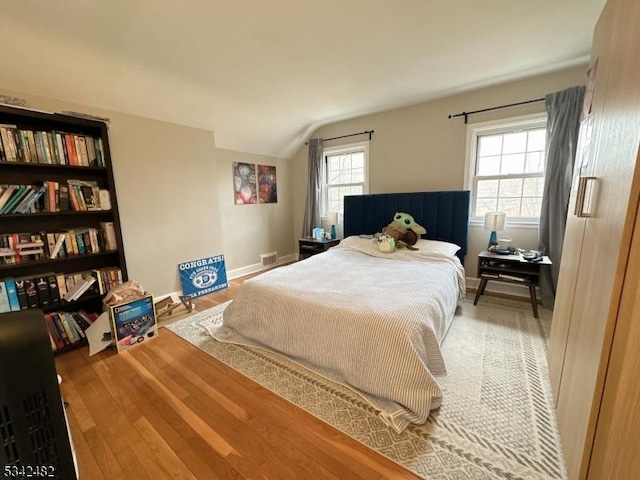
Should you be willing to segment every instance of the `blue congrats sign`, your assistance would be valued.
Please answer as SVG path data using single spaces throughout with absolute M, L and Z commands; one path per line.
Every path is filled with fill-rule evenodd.
M 224 258 L 224 255 L 211 257 L 179 264 L 179 270 L 183 294 L 194 298 L 208 294 L 228 287 Z

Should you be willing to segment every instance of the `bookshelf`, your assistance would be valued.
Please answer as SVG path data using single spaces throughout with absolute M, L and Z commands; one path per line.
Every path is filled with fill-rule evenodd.
M 102 299 L 108 288 L 128 278 L 106 124 L 101 121 L 0 105 L 0 247 L 8 257 L 0 257 L 0 282 L 5 282 L 5 288 L 17 280 L 47 278 L 51 279 L 50 290 L 39 297 L 37 306 L 32 302 L 27 306 L 22 303 L 20 309 L 37 308 L 57 318 L 58 312 L 86 312 L 89 316 L 102 313 Z M 60 296 L 83 276 L 88 279 L 90 275 L 96 278 L 94 284 L 74 301 L 56 300 L 53 282 L 58 284 Z M 15 189 L 8 194 L 10 199 L 22 186 L 25 191 L 22 208 L 3 209 L 2 196 L 9 186 Z M 42 244 L 42 254 L 12 256 L 10 250 L 24 252 L 16 247 L 30 241 Z M 80 340 L 64 342 L 55 346 L 56 354 L 85 345 L 86 341 L 80 335 Z M 54 242 L 62 237 L 60 252 L 52 258 Z M 102 204 L 96 198 L 104 197 L 105 191 L 109 201 Z M 37 199 L 29 206 L 29 196 Z M 18 200 L 13 207 L 18 207 L 23 200 Z

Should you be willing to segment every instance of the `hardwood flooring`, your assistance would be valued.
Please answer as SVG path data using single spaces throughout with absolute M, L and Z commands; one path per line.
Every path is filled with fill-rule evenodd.
M 414 479 L 418 477 L 243 376 L 163 328 L 158 338 L 119 355 L 110 349 L 89 358 L 87 349 L 76 350 L 56 357 L 56 366 L 63 379 L 61 387 L 64 398 L 69 404 L 67 411 L 82 480 L 120 479 L 139 480 L 186 479 L 387 479 L 395 478 Z M 231 281 L 228 289 L 196 300 L 196 310 L 203 310 L 233 298 L 245 278 Z

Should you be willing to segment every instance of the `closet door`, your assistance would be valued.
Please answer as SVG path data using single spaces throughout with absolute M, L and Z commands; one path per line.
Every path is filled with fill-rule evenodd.
M 548 360 L 551 385 L 557 402 L 561 381 L 575 294 L 575 287 L 579 271 L 584 233 L 587 218 L 575 215 L 581 178 L 592 175 L 594 159 L 603 123 L 602 119 L 607 89 L 613 22 L 613 5 L 610 1 L 602 12 L 595 30 L 589 71 L 593 84 L 593 95 L 590 116 L 581 122 L 574 173 L 568 211 L 562 255 L 550 334 Z
M 628 256 L 632 227 L 627 217 L 637 204 L 637 187 L 632 190 L 638 145 L 640 141 L 640 55 L 640 37 L 635 23 L 639 13 L 637 0 L 610 0 L 607 8 L 613 7 L 613 39 L 608 55 L 608 77 L 601 129 L 598 135 L 589 184 L 584 210 L 589 215 L 585 227 L 557 402 L 558 417 L 570 478 L 584 478 L 587 471 L 604 380 Z
M 635 226 L 625 277 L 620 307 L 618 312 L 610 359 L 605 380 L 604 392 L 596 427 L 596 432 L 588 477 L 595 480 L 607 478 L 616 479 L 640 479 L 640 456 L 637 451 L 636 439 L 640 428 L 640 411 L 637 404 L 640 394 L 640 382 L 637 375 L 640 370 L 640 305 L 640 211 L 636 211 Z M 640 165 L 636 163 L 636 185 L 640 185 Z

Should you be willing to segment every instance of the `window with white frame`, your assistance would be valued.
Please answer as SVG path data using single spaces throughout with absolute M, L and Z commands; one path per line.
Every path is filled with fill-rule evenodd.
M 344 195 L 361 195 L 368 192 L 368 142 L 325 148 L 324 157 L 325 163 L 323 185 L 323 206 L 321 214 L 325 216 L 327 212 L 337 212 L 341 220 L 344 214 Z
M 505 212 L 510 222 L 537 223 L 540 218 L 546 161 L 545 153 L 546 139 L 546 116 L 532 116 L 473 125 L 468 126 L 469 170 L 468 187 L 472 192 L 472 219 L 481 220 L 487 212 L 494 211 Z

